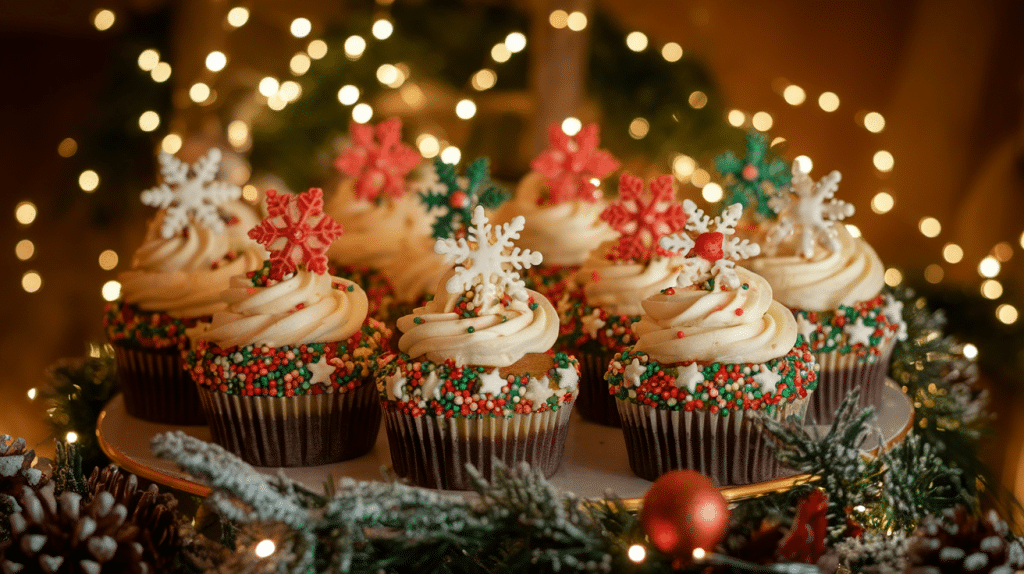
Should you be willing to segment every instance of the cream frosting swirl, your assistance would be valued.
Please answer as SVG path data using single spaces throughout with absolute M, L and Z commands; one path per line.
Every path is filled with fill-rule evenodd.
M 355 334 L 367 317 L 368 301 L 365 292 L 353 282 L 329 275 L 313 273 L 301 269 L 297 273 L 265 286 L 254 286 L 251 279 L 244 275 L 232 277 L 230 287 L 221 293 L 228 309 L 213 314 L 211 322 L 201 324 L 187 333 L 193 340 L 202 339 L 224 348 L 249 345 L 263 345 L 274 347 L 343 341 Z
M 680 268 L 677 258 L 655 256 L 649 263 L 629 261 L 612 261 L 603 256 L 614 243 L 613 239 L 603 244 L 599 248 L 592 251 L 578 273 L 577 281 L 584 289 L 587 305 L 615 314 L 624 315 L 640 315 L 643 311 L 641 301 L 666 289 L 675 285 Z
M 522 180 L 516 190 L 514 199 L 502 209 L 497 219 L 501 221 L 510 221 L 516 214 L 525 217 L 525 225 L 516 244 L 523 248 L 543 252 L 545 265 L 582 265 L 594 246 L 615 238 L 618 234 L 599 218 L 606 204 L 601 201 L 590 203 L 578 199 L 553 205 L 538 205 L 537 200 L 545 184 L 543 175 L 531 171 Z
M 475 365 L 501 367 L 511 365 L 528 353 L 549 351 L 557 338 L 559 323 L 557 313 L 549 301 L 537 292 L 526 290 L 531 300 L 523 301 L 513 299 L 503 308 L 496 312 L 462 318 L 456 307 L 464 293 L 452 294 L 443 289 L 449 273 L 439 283 L 436 297 L 412 313 L 398 319 L 397 326 L 403 333 L 398 343 L 399 350 L 414 358 L 422 357 L 434 362 L 452 360 L 461 365 Z
M 344 181 L 326 206 L 325 212 L 342 224 L 345 233 L 330 245 L 327 254 L 330 261 L 337 264 L 346 265 L 380 267 L 382 261 L 400 254 L 400 238 L 405 235 L 429 236 L 429 222 L 423 209 L 414 195 L 408 194 L 396 200 L 385 199 L 379 206 L 371 201 L 356 199 L 354 193 L 354 180 L 349 179 Z
M 433 250 L 434 240 L 427 237 L 407 237 L 403 239 L 401 248 L 398 254 L 384 261 L 381 266 L 384 274 L 393 288 L 396 302 L 410 304 L 420 304 L 429 293 L 437 286 L 439 281 L 453 266 L 442 257 Z
M 219 295 L 228 285 L 231 277 L 257 268 L 261 261 L 259 246 L 253 242 L 239 251 L 228 233 L 217 233 L 201 225 L 189 223 L 182 232 L 164 240 L 160 233 L 162 214 L 151 221 L 145 240 L 135 253 L 131 269 L 118 275 L 118 280 L 121 284 L 121 297 L 127 303 L 149 312 L 163 312 L 174 317 L 185 318 L 209 315 L 226 307 Z
M 748 263 L 751 269 L 765 278 L 772 287 L 777 300 L 789 308 L 813 311 L 828 311 L 837 309 L 841 305 L 847 305 L 872 299 L 879 294 L 884 284 L 884 267 L 876 252 L 861 238 L 854 238 L 843 225 L 835 225 L 839 248 L 833 251 L 817 246 L 812 257 L 807 260 L 796 254 L 797 244 L 792 240 L 776 246 L 776 255 L 764 255 L 753 259 Z
M 736 272 L 745 288 L 710 292 L 696 286 L 675 287 L 670 291 L 652 296 L 643 302 L 644 316 L 632 327 L 639 337 L 633 351 L 646 353 L 660 363 L 674 363 L 686 361 L 737 363 L 762 363 L 785 355 L 792 350 L 797 338 L 797 324 L 791 312 L 772 298 L 772 288 L 764 278 L 741 267 L 736 267 Z

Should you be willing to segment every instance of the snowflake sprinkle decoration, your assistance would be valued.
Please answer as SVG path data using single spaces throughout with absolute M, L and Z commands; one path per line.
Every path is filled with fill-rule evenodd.
M 460 178 L 457 174 L 454 166 L 446 163 L 439 158 L 435 160 L 434 167 L 441 186 L 433 187 L 420 194 L 420 198 L 429 211 L 436 210 L 441 211 L 432 224 L 432 237 L 439 240 L 459 236 L 464 232 L 477 206 L 493 209 L 499 206 L 510 197 L 507 191 L 491 183 L 489 175 L 489 161 L 485 158 L 479 158 L 473 161 L 467 169 L 465 178 Z
M 775 197 L 770 202 L 771 207 L 780 215 L 778 221 L 770 231 L 766 239 L 769 250 L 772 254 L 779 244 L 799 232 L 797 254 L 805 258 L 812 258 L 816 245 L 822 246 L 833 252 L 840 248 L 834 223 L 854 214 L 854 206 L 842 200 L 832 199 L 838 187 L 842 175 L 837 171 L 833 171 L 815 183 L 801 167 L 798 162 L 794 162 L 792 169 L 792 180 L 791 191 Z
M 720 174 L 727 179 L 729 195 L 721 205 L 730 205 L 738 202 L 745 208 L 749 208 L 752 202 L 758 215 L 764 218 L 774 217 L 774 213 L 769 206 L 770 199 L 776 190 L 781 189 L 790 182 L 790 174 L 785 159 L 771 159 L 767 136 L 755 131 L 749 131 L 745 140 L 746 156 L 742 158 L 736 156 L 732 151 L 728 151 L 715 158 L 716 167 Z
M 192 166 L 182 162 L 172 154 L 161 152 L 159 156 L 163 181 L 160 186 L 142 191 L 141 200 L 146 205 L 166 210 L 160 232 L 163 239 L 169 239 L 185 228 L 191 219 L 217 233 L 225 231 L 225 224 L 217 209 L 218 205 L 237 199 L 241 196 L 241 189 L 237 186 L 224 182 L 215 181 L 221 158 L 221 151 L 217 148 L 212 148 Z
M 688 198 L 682 204 L 687 217 L 685 230 L 697 234 L 695 239 L 686 233 L 663 237 L 660 242 L 663 248 L 688 257 L 683 260 L 682 271 L 677 280 L 679 286 L 700 285 L 713 279 L 712 291 L 720 291 L 724 288 L 735 289 L 741 285 L 735 270 L 736 261 L 753 257 L 760 252 L 759 245 L 748 240 L 725 236 L 735 234 L 735 227 L 742 213 L 742 204 L 733 203 L 719 216 L 712 220 Z M 715 231 L 710 230 L 713 222 Z
M 294 197 L 289 194 L 280 194 L 275 190 L 268 190 L 266 194 L 268 217 L 249 231 L 249 237 L 266 247 L 270 253 L 269 259 L 271 263 L 270 278 L 279 280 L 296 271 L 300 263 L 311 273 L 323 274 L 327 272 L 327 259 L 325 253 L 331 242 L 342 235 L 342 226 L 328 215 L 323 213 L 323 193 L 321 189 L 313 188 Z
M 470 290 L 474 291 L 473 303 L 483 315 L 502 295 L 507 295 L 524 302 L 529 297 L 524 282 L 517 271 L 540 264 L 542 257 L 541 253 L 513 246 L 512 240 L 518 239 L 526 220 L 521 216 L 514 217 L 511 222 L 496 226 L 491 225 L 482 206 L 477 206 L 473 212 L 467 238 L 450 239 L 438 239 L 435 244 L 435 252 L 445 256 L 446 261 L 457 263 L 455 273 L 446 284 L 446 290 L 453 294 Z M 470 265 L 463 264 L 468 260 Z
M 619 181 L 619 198 L 602 211 L 600 218 L 621 234 L 618 242 L 605 257 L 611 260 L 649 261 L 655 254 L 665 256 L 671 254 L 658 244 L 661 237 L 683 229 L 687 219 L 682 206 L 674 202 L 673 175 L 660 175 L 649 182 L 650 193 L 645 197 L 643 180 L 625 171 Z
M 544 176 L 548 184 L 549 198 L 538 198 L 539 203 L 547 201 L 554 205 L 577 199 L 593 203 L 600 199 L 600 192 L 594 182 L 609 175 L 619 167 L 619 162 L 606 150 L 597 149 L 600 141 L 599 128 L 596 124 L 587 124 L 574 136 L 567 135 L 558 124 L 552 124 L 549 128 L 549 142 L 550 148 L 534 159 L 531 164 L 532 170 Z
M 390 118 L 374 126 L 352 122 L 350 126 L 352 145 L 335 160 L 335 167 L 340 171 L 356 179 L 355 192 L 357 198 L 372 201 L 380 201 L 383 197 L 398 198 L 405 194 L 405 176 L 422 161 L 422 156 L 412 147 L 401 141 L 402 124 L 400 118 Z

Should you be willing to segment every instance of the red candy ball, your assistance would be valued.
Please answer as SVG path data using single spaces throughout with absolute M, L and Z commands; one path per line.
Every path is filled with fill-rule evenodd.
M 645 495 L 640 515 L 640 520 L 651 542 L 664 553 L 683 560 L 692 559 L 694 549 L 700 548 L 710 552 L 726 536 L 730 515 L 728 506 L 717 485 L 711 478 L 699 472 L 687 470 L 673 470 L 659 477 Z
M 449 200 L 451 206 L 458 209 L 462 209 L 468 205 L 468 197 L 465 192 L 460 190 L 456 191 L 450 195 Z

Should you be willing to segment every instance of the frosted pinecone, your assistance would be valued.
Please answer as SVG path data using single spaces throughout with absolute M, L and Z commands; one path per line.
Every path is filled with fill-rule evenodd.
M 962 507 L 945 511 L 943 518 L 930 516 L 923 519 L 914 533 L 909 548 L 907 574 L 945 574 L 968 573 L 1012 574 L 1016 570 L 1024 567 L 1024 548 L 1020 540 L 1011 536 L 1007 525 L 993 510 L 978 518 Z
M 126 508 L 128 521 L 138 527 L 141 535 L 137 538 L 143 545 L 147 559 L 162 568 L 181 546 L 175 513 L 178 502 L 172 494 L 159 492 L 157 485 L 152 484 L 145 490 L 138 490 L 138 478 L 133 474 L 123 472 L 115 465 L 111 464 L 102 470 L 98 467 L 94 468 L 87 482 L 89 495 L 94 498 L 101 492 L 107 492 L 113 495 L 115 502 Z
M 12 440 L 11 436 L 5 434 L 0 436 L 0 495 L 7 495 L 13 497 L 20 492 L 22 485 L 35 489 L 41 488 L 46 483 L 46 478 L 40 470 L 32 467 L 35 456 L 35 451 L 27 448 L 26 441 L 22 438 Z

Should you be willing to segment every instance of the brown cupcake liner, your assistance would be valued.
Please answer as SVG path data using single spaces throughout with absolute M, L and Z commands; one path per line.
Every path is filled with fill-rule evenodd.
M 575 354 L 580 362 L 581 374 L 579 385 L 579 393 L 576 399 L 576 407 L 583 418 L 589 421 L 609 426 L 621 427 L 621 422 L 615 396 L 609 393 L 608 385 L 604 377 L 610 363 L 615 356 L 615 352 L 599 353 L 593 353 L 576 350 Z
M 416 417 L 404 412 L 387 411 L 384 418 L 393 467 L 396 473 L 418 486 L 454 490 L 468 490 L 474 487 L 466 467 L 469 462 L 488 480 L 492 479 L 495 458 L 509 468 L 524 462 L 541 471 L 548 477 L 556 472 L 562 459 L 572 407 L 564 406 L 560 410 L 517 414 L 510 417 L 485 417 L 481 418 L 420 416 Z
M 349 392 L 285 397 L 241 396 L 200 388 L 199 393 L 214 441 L 251 465 L 276 467 L 313 466 L 348 460 L 371 451 L 379 432 L 381 413 L 375 385 L 365 382 Z
M 663 410 L 617 398 L 630 466 L 636 476 L 653 481 L 670 470 L 687 469 L 701 472 L 711 477 L 722 487 L 755 483 L 796 474 L 777 460 L 769 444 L 770 438 L 764 431 L 759 414 L 731 410 L 727 417 L 704 410 Z M 774 414 L 768 416 L 781 420 L 793 414 L 803 415 L 809 399 L 804 398 L 780 405 Z
M 860 362 L 855 354 L 842 354 L 837 351 L 826 353 L 814 353 L 815 360 L 820 366 L 817 389 L 810 395 L 810 403 L 807 410 L 807 422 L 817 424 L 829 424 L 834 420 L 836 412 L 848 393 L 855 388 L 860 388 L 859 408 L 871 405 L 878 407 L 881 403 L 888 372 L 890 357 L 895 344 L 895 339 L 893 335 L 882 342 L 881 355 L 872 363 Z
M 181 363 L 181 351 L 176 347 L 153 349 L 135 348 L 114 342 L 115 362 L 127 412 L 131 415 L 148 421 L 176 425 L 206 425 L 195 383 Z

